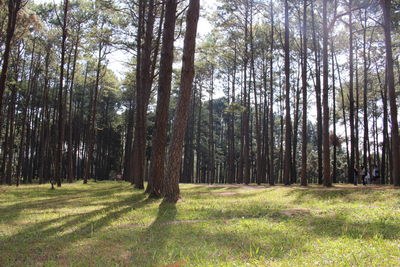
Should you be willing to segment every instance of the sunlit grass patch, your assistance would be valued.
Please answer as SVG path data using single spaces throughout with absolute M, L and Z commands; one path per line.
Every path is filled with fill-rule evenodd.
M 51 191 L 48 185 L 31 185 L 18 188 L 0 186 L 0 266 L 160 266 L 177 263 L 186 266 L 244 266 L 248 264 L 258 266 L 398 266 L 400 261 L 400 194 L 398 190 L 390 189 L 337 186 L 333 189 L 326 189 L 316 186 L 306 189 L 296 186 L 290 187 L 181 185 L 182 201 L 174 205 L 162 204 L 160 200 L 148 199 L 142 191 L 134 190 L 128 182 L 91 182 L 87 185 L 77 182 Z

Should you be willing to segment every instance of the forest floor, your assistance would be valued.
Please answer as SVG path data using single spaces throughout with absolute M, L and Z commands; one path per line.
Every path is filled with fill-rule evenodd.
M 133 190 L 129 183 L 121 182 L 91 182 L 87 185 L 77 182 L 50 191 L 49 185 L 32 185 L 13 187 L 0 186 L 0 266 L 302 266 L 400 266 L 400 190 L 388 187 L 370 186 L 337 186 L 332 189 L 326 189 L 316 186 L 305 189 L 297 186 L 289 187 L 278 186 L 274 187 L 225 185 L 181 185 L 182 200 L 175 205 L 161 203 L 161 200 L 150 200 L 140 191 Z

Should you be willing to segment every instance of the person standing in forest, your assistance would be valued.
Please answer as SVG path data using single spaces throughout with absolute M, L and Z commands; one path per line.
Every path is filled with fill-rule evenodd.
M 360 175 L 361 173 L 362 181 L 363 185 L 366 185 L 366 176 L 367 172 L 365 167 L 362 165 L 361 168 Z
M 358 170 L 355 166 L 353 169 L 355 169 L 353 171 L 354 179 L 353 177 L 354 181 L 354 185 L 357 186 L 358 182 Z
M 375 166 L 374 164 L 374 168 L 372 174 L 372 183 L 378 183 L 380 177 L 379 174 L 379 169 L 376 164 Z

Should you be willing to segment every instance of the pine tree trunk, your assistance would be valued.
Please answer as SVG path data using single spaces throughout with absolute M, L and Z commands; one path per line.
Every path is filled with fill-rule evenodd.
M 291 180 L 291 149 L 292 129 L 291 125 L 290 104 L 290 65 L 289 28 L 289 11 L 288 0 L 285 0 L 285 42 L 284 46 L 285 58 L 285 109 L 286 113 L 285 118 L 285 144 L 284 163 L 283 182 L 285 185 L 289 185 Z
M 317 149 L 318 157 L 317 161 L 318 169 L 318 184 L 322 184 L 322 125 L 322 114 L 321 91 L 321 83 L 320 60 L 320 48 L 316 33 L 316 29 L 314 9 L 314 4 L 315 0 L 311 0 L 311 10 L 312 28 L 314 57 L 315 65 L 315 74 L 316 78 L 315 87 L 316 100 L 317 114 Z
M 308 139 L 307 132 L 307 104 L 308 106 L 307 99 L 307 0 L 304 0 L 303 7 L 303 51 L 302 56 L 303 54 L 302 69 L 302 91 L 303 95 L 302 118 L 302 160 L 301 181 L 301 186 L 307 186 L 307 143 Z
M 165 159 L 167 135 L 168 112 L 170 96 L 172 75 L 173 54 L 174 46 L 174 39 L 176 15 L 177 1 L 175 0 L 168 0 L 166 3 L 166 8 L 164 28 L 162 40 L 160 67 L 159 82 L 156 111 L 155 132 L 152 142 L 152 149 L 150 163 L 150 171 L 149 184 L 148 184 L 150 196 L 157 198 L 162 197 L 163 179 L 165 167 Z
M 392 49 L 391 30 L 391 22 L 392 24 L 391 15 L 391 0 L 379 0 L 383 11 L 384 23 L 385 44 L 386 58 L 387 84 L 387 89 L 389 98 L 391 121 L 392 150 L 392 158 L 393 164 L 392 175 L 392 179 L 394 186 L 400 186 L 400 156 L 399 145 L 400 141 L 399 138 L 399 134 L 397 114 L 397 108 L 395 86 L 394 82 L 393 61 Z
M 186 129 L 189 105 L 192 91 L 192 85 L 194 74 L 194 60 L 198 19 L 199 17 L 199 0 L 190 0 L 186 18 L 186 31 L 184 41 L 181 77 L 180 90 L 172 131 L 171 145 L 170 143 L 168 162 L 166 174 L 165 193 L 165 201 L 174 203 L 178 201 L 179 197 L 179 181 L 180 167 L 182 159 L 182 151 L 183 141 Z
M 137 89 L 137 107 L 135 127 L 134 144 L 132 159 L 132 175 L 134 183 L 134 187 L 137 189 L 144 189 L 145 155 L 147 128 L 147 108 L 149 100 L 152 82 L 151 67 L 151 57 L 153 38 L 153 31 L 155 19 L 154 8 L 154 0 L 150 0 L 148 4 L 146 23 L 146 28 L 142 54 L 140 57 L 140 78 Z
M 275 170 L 274 166 L 275 156 L 274 132 L 275 128 L 274 108 L 274 77 L 273 72 L 274 64 L 273 66 L 274 54 L 273 56 L 274 48 L 274 18 L 273 1 L 271 0 L 270 3 L 271 28 L 270 36 L 270 40 L 271 44 L 270 51 L 271 56 L 270 57 L 270 111 L 269 109 L 270 114 L 269 118 L 270 122 L 269 131 L 270 129 L 270 156 L 269 183 L 271 186 L 275 185 Z
M 2 62 L 0 77 L 0 130 L 3 122 L 1 113 L 3 108 L 3 98 L 6 86 L 7 74 L 10 56 L 11 55 L 12 41 L 15 31 L 18 13 L 22 6 L 22 0 L 8 0 L 8 8 L 7 23 L 5 43 Z
M 324 186 L 328 187 L 332 186 L 332 182 L 330 160 L 329 135 L 329 109 L 328 98 L 329 94 L 328 75 L 328 69 L 329 65 L 328 58 L 328 39 L 327 16 L 327 0 L 323 0 L 323 168 Z

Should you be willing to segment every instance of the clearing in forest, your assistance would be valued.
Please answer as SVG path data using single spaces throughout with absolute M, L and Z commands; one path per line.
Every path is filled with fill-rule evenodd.
M 400 191 L 392 188 L 339 186 L 329 190 L 315 186 L 306 189 L 298 187 L 268 187 L 225 185 L 210 186 L 206 185 L 181 185 L 182 199 L 176 205 L 162 204 L 160 200 L 148 200 L 142 191 L 134 191 L 130 184 L 122 182 L 90 182 L 87 186 L 77 182 L 52 191 L 48 185 L 34 185 L 15 187 L 0 186 L 0 266 L 166 266 L 242 266 L 247 264 L 259 266 L 328 266 L 398 266 L 400 261 Z

